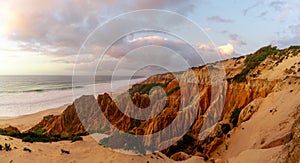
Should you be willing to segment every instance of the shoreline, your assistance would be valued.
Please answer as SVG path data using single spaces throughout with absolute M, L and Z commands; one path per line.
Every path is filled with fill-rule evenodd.
M 42 120 L 44 116 L 51 115 L 58 115 L 62 113 L 66 108 L 69 104 L 65 104 L 65 105 L 55 108 L 45 109 L 45 110 L 30 114 L 22 115 L 14 117 L 0 117 L 0 128 L 4 128 L 9 126 L 10 125 L 14 127 L 17 127 L 21 132 L 25 131 L 29 129 L 38 123 Z
M 128 80 L 130 81 L 125 80 L 115 81 L 112 83 L 100 83 L 93 85 L 87 85 L 81 88 L 75 89 L 59 90 L 55 90 L 39 92 L 15 93 L 16 94 L 5 95 L 1 96 L 0 109 L 0 119 L 8 119 L 15 118 L 21 116 L 37 113 L 41 111 L 48 110 L 52 108 L 59 108 L 59 107 L 71 104 L 78 98 L 85 94 L 89 94 L 94 95 L 96 99 L 98 94 L 102 94 L 106 92 L 110 94 L 115 93 L 121 90 L 127 89 L 133 85 L 142 81 L 146 78 L 137 78 L 139 79 Z

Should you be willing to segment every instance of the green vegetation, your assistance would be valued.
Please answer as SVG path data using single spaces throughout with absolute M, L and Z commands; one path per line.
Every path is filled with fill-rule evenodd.
M 6 130 L 4 130 L 0 129 L 0 135 L 4 135 L 15 134 L 19 134 L 17 133 L 7 133 Z
M 179 87 L 181 86 L 177 86 L 165 94 L 168 96 L 172 94 L 181 88 Z
M 208 156 L 204 156 L 204 161 L 208 161 L 209 159 L 209 157 Z
M 0 135 L 4 135 L 13 137 L 17 138 L 22 139 L 23 142 L 32 142 L 30 143 L 37 142 L 53 142 L 65 140 L 71 140 L 72 142 L 80 140 L 82 140 L 82 137 L 80 136 L 86 135 L 86 133 L 82 133 L 74 135 L 75 134 L 69 135 L 71 136 L 55 135 L 51 136 L 46 134 L 43 132 L 41 131 L 45 130 L 41 127 L 39 127 L 33 132 L 15 133 L 0 133 Z
M 131 124 L 129 130 L 136 128 L 134 127 L 139 127 L 141 125 L 141 121 L 136 119 L 132 119 L 134 120 L 131 120 Z
M 300 50 L 300 46 L 291 46 L 287 49 L 292 50 Z
M 158 83 L 142 84 L 138 84 L 134 85 L 130 90 L 129 88 L 129 92 L 130 96 L 133 96 L 135 92 L 137 92 L 141 94 L 148 94 L 149 96 L 150 91 L 152 88 L 157 86 L 159 87 L 166 88 L 168 86 L 169 82 L 168 82 L 161 84 L 162 83 Z M 177 86 L 165 94 L 168 96 L 172 94 L 181 88 L 179 87 L 181 86 Z
M 235 108 L 233 112 L 232 112 L 230 117 L 230 121 L 233 125 L 233 127 L 236 127 L 237 125 L 240 113 L 240 112 L 239 108 Z
M 245 60 L 245 67 L 240 73 L 236 75 L 232 78 L 227 79 L 230 83 L 231 81 L 240 82 L 245 82 L 247 74 L 253 69 L 255 68 L 269 56 L 270 56 L 270 58 L 278 62 L 275 63 L 277 64 L 281 62 L 286 58 L 288 58 L 288 54 L 291 52 L 295 55 L 297 55 L 297 52 L 300 52 L 300 46 L 291 46 L 288 48 L 280 50 L 275 46 L 273 47 L 270 45 L 260 49 L 253 54 L 248 55 L 246 59 Z M 255 74 L 251 76 L 254 77 L 257 75 Z
M 12 150 L 10 144 L 5 143 L 4 150 L 7 151 L 11 151 Z
M 221 126 L 222 132 L 226 135 L 231 129 L 231 128 L 230 124 L 222 124 Z
M 204 152 L 204 148 L 202 146 L 198 146 L 197 149 L 198 152 L 203 153 Z
M 24 147 L 23 150 L 24 151 L 28 151 L 30 154 L 32 151 L 32 150 L 28 148 Z
M 68 133 L 72 133 L 74 130 L 73 126 L 71 129 L 67 130 Z
M 139 92 L 141 94 L 149 94 L 151 89 L 154 87 L 159 86 L 163 88 L 166 88 L 168 84 L 168 83 L 161 84 L 159 83 L 153 83 L 149 84 L 135 84 L 130 90 L 129 88 L 129 93 L 132 97 L 135 92 Z
M 83 138 L 80 136 L 76 136 L 78 135 L 71 137 L 71 142 L 79 141 L 83 141 Z
M 49 136 L 45 135 L 41 135 L 34 133 L 22 133 L 18 135 L 17 134 L 17 138 L 21 138 L 23 142 L 32 142 L 30 143 L 37 142 L 51 142 L 51 138 Z
M 192 151 L 191 147 L 194 146 L 195 142 L 196 139 L 194 138 L 192 134 L 188 133 L 184 135 L 181 140 L 177 141 L 177 143 L 171 146 L 170 147 L 167 153 L 165 154 L 169 157 L 178 152 L 181 152 L 182 151 L 186 153 L 191 153 Z
M 267 56 L 278 51 L 276 47 L 272 47 L 271 45 L 269 46 L 267 46 L 260 49 L 253 54 L 247 56 L 247 57 L 245 60 L 245 68 L 238 74 L 231 79 L 228 80 L 232 81 L 231 80 L 238 82 L 242 82 L 246 81 L 246 76 L 251 70 L 255 68 L 263 61 L 267 58 Z
M 70 154 L 70 151 L 62 149 L 61 148 L 61 153 L 64 154 Z
M 45 130 L 43 126 L 38 126 L 40 127 L 35 128 L 33 132 L 34 133 L 38 135 L 43 135 L 46 130 Z
M 187 143 L 188 144 L 194 144 L 195 140 L 195 139 L 192 134 L 188 133 L 184 135 L 183 138 L 183 142 Z

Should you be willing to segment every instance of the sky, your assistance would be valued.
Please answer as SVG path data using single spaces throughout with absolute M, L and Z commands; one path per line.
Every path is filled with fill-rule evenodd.
M 97 74 L 111 74 L 116 71 L 121 74 L 129 74 L 133 72 L 139 74 L 157 73 L 167 69 L 176 71 L 218 60 L 249 54 L 266 45 L 272 45 L 281 48 L 300 44 L 300 0 L 247 0 L 243 1 L 231 0 L 224 1 L 218 0 L 99 0 L 43 0 L 8 0 L 0 2 L 0 75 L 72 75 L 75 68 L 78 74 L 89 74 L 93 70 Z M 123 16 L 129 13 L 145 10 L 150 9 L 164 10 L 174 16 L 165 17 L 148 14 L 143 15 Z M 146 28 L 142 31 L 135 31 L 126 35 L 117 35 L 129 31 L 133 27 L 141 26 Z M 194 30 L 189 22 L 195 24 L 200 32 Z M 109 40 L 116 39 L 108 48 Z M 186 20 L 178 20 L 178 15 Z M 182 38 L 188 38 L 193 41 L 188 41 Z M 114 21 L 118 22 L 116 24 L 108 23 Z M 166 29 L 160 31 L 150 29 Z

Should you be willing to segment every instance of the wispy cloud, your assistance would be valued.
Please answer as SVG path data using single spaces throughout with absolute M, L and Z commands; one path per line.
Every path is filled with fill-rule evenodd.
M 247 43 L 241 39 L 239 35 L 234 33 L 235 34 L 229 34 L 229 39 L 230 37 L 229 42 L 230 43 L 234 45 L 239 47 L 240 46 L 247 45 Z
M 246 16 L 250 10 L 251 10 L 259 6 L 261 3 L 259 0 L 258 2 L 257 2 L 253 5 L 250 6 L 242 11 L 244 16 Z
M 289 30 L 292 35 L 290 36 L 284 36 L 281 38 L 277 40 L 273 40 L 275 41 L 272 41 L 280 47 L 287 47 L 291 45 L 299 45 L 300 43 L 300 23 L 298 24 L 289 26 Z
M 265 12 L 262 12 L 256 17 L 261 18 L 265 18 L 265 17 L 268 13 L 268 11 L 263 11 Z
M 281 10 L 283 7 L 284 6 L 288 3 L 287 2 L 281 1 L 273 1 L 268 5 L 271 7 L 277 10 Z
M 230 23 L 235 22 L 231 19 L 228 19 L 222 18 L 219 16 L 210 16 L 212 17 L 208 17 L 206 20 L 210 22 L 225 23 Z

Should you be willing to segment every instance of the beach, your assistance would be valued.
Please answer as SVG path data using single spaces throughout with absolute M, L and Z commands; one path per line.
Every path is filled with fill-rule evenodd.
M 11 162 L 11 161 L 15 163 L 30 162 L 34 163 L 43 162 L 47 163 L 56 162 L 72 163 L 81 162 L 100 162 L 106 163 L 116 162 L 131 163 L 138 162 L 136 163 L 145 162 L 165 162 L 163 163 L 175 162 L 161 153 L 152 154 L 148 155 L 135 155 L 122 153 L 102 146 L 97 143 L 91 136 L 83 136 L 83 141 L 77 141 L 72 143 L 71 141 L 63 141 L 48 143 L 35 142 L 33 143 L 24 142 L 20 139 L 0 135 L 0 144 L 3 145 L 6 143 L 11 145 L 12 151 L 0 151 L 0 158 L 1 162 L 5 163 Z M 9 125 L 16 127 L 21 131 L 25 131 L 40 121 L 42 117 L 51 114 L 58 115 L 64 110 L 66 106 L 62 106 L 62 107 L 51 109 L 28 115 L 26 115 L 14 118 L 0 118 L 0 127 L 6 127 Z M 194 162 L 201 163 L 204 159 L 200 157 L 194 156 L 188 160 L 183 162 Z M 70 154 L 63 154 L 60 149 L 66 150 L 70 152 Z M 31 152 L 25 151 L 22 149 L 27 148 L 31 150 Z

